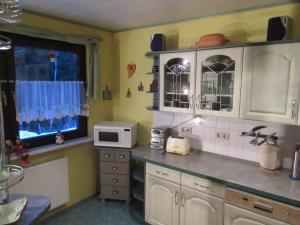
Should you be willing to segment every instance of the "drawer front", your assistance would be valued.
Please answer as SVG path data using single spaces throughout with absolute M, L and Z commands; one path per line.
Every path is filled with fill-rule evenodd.
M 159 166 L 149 163 L 147 163 L 146 166 L 146 173 L 151 175 L 154 176 L 170 181 L 175 183 L 180 184 L 180 172 L 178 172 L 174 170 Z
M 100 167 L 101 173 L 120 174 L 129 174 L 129 163 L 111 162 L 100 162 Z
M 225 197 L 225 186 L 221 184 L 205 179 L 197 177 L 182 173 L 181 178 L 181 185 L 187 187 L 192 188 L 192 189 L 201 191 L 223 198 Z
M 130 158 L 130 153 L 128 151 L 124 150 L 116 150 L 115 153 L 115 161 L 120 162 L 129 162 Z
M 115 159 L 115 152 L 116 151 L 107 149 L 103 149 L 101 150 L 100 151 L 100 160 L 103 161 L 114 161 Z
M 120 186 L 129 187 L 129 177 L 128 175 L 110 174 L 101 174 L 101 178 L 100 176 L 101 181 L 101 185 L 105 185 Z
M 129 188 L 127 187 L 119 187 L 115 186 L 101 185 L 101 196 L 106 197 L 117 198 L 124 199 L 128 199 L 129 197 Z

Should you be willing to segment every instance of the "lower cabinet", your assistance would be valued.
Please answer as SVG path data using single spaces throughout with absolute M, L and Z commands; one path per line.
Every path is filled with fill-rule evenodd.
M 179 202 L 179 198 L 180 186 L 171 182 L 164 180 L 160 178 L 154 177 L 150 175 L 146 175 L 146 199 L 145 212 L 146 222 L 147 222 L 153 225 L 179 225 L 179 209 L 180 211 Z
M 260 215 L 256 213 L 245 210 L 228 204 L 225 204 L 225 224 L 223 225 L 289 225 L 289 224 Z
M 185 175 L 175 171 L 150 164 L 147 164 L 146 169 L 146 191 L 145 214 L 145 219 L 147 223 L 154 225 L 223 225 L 223 213 L 224 203 L 223 199 L 207 194 L 211 190 L 215 190 L 215 186 L 207 183 L 203 183 L 204 179 L 199 180 L 185 179 L 183 178 Z M 193 189 L 188 186 L 190 185 L 196 186 Z M 193 183 L 189 184 L 190 180 Z M 186 186 L 184 186 L 186 181 Z
M 223 200 L 214 197 L 185 187 L 181 187 L 181 198 L 180 221 L 180 225 L 223 225 L 223 206 L 224 208 Z

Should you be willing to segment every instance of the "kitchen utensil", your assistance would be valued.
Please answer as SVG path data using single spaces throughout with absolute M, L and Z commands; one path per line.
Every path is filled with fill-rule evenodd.
M 292 179 L 296 179 L 299 180 L 300 178 L 300 143 L 296 144 L 296 147 L 293 154 L 292 168 L 292 172 L 291 177 Z
M 280 148 L 277 146 L 276 141 L 276 140 L 271 137 L 270 137 L 266 139 L 266 142 L 259 147 L 259 162 L 261 167 L 268 170 L 275 170 L 279 168 L 280 166 Z
M 170 136 L 167 141 L 166 152 L 173 153 L 182 154 L 180 155 L 185 155 L 189 154 L 190 150 L 190 145 L 188 140 L 186 137 L 174 136 Z

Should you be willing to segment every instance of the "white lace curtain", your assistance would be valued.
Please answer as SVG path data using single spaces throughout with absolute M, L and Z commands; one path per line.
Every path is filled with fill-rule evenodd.
M 40 121 L 52 119 L 60 119 L 67 116 L 71 117 L 80 115 L 83 116 L 88 116 L 89 113 L 84 83 L 80 81 L 16 81 L 16 109 L 17 121 L 20 123 L 34 121 Z

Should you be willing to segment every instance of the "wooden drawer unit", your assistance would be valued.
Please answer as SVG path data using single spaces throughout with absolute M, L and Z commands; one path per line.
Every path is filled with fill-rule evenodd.
M 122 186 L 129 187 L 129 182 L 128 175 L 110 174 L 101 174 L 101 185 L 107 185 L 118 186 Z
M 111 199 L 119 199 L 126 200 L 128 204 L 130 200 L 130 149 L 107 148 L 103 148 L 99 148 L 100 154 L 100 182 L 101 192 L 100 196 L 103 202 L 108 198 Z
M 104 196 L 112 198 L 121 199 L 128 199 L 129 197 L 129 188 L 127 187 L 109 186 L 107 185 L 101 185 L 101 194 Z

